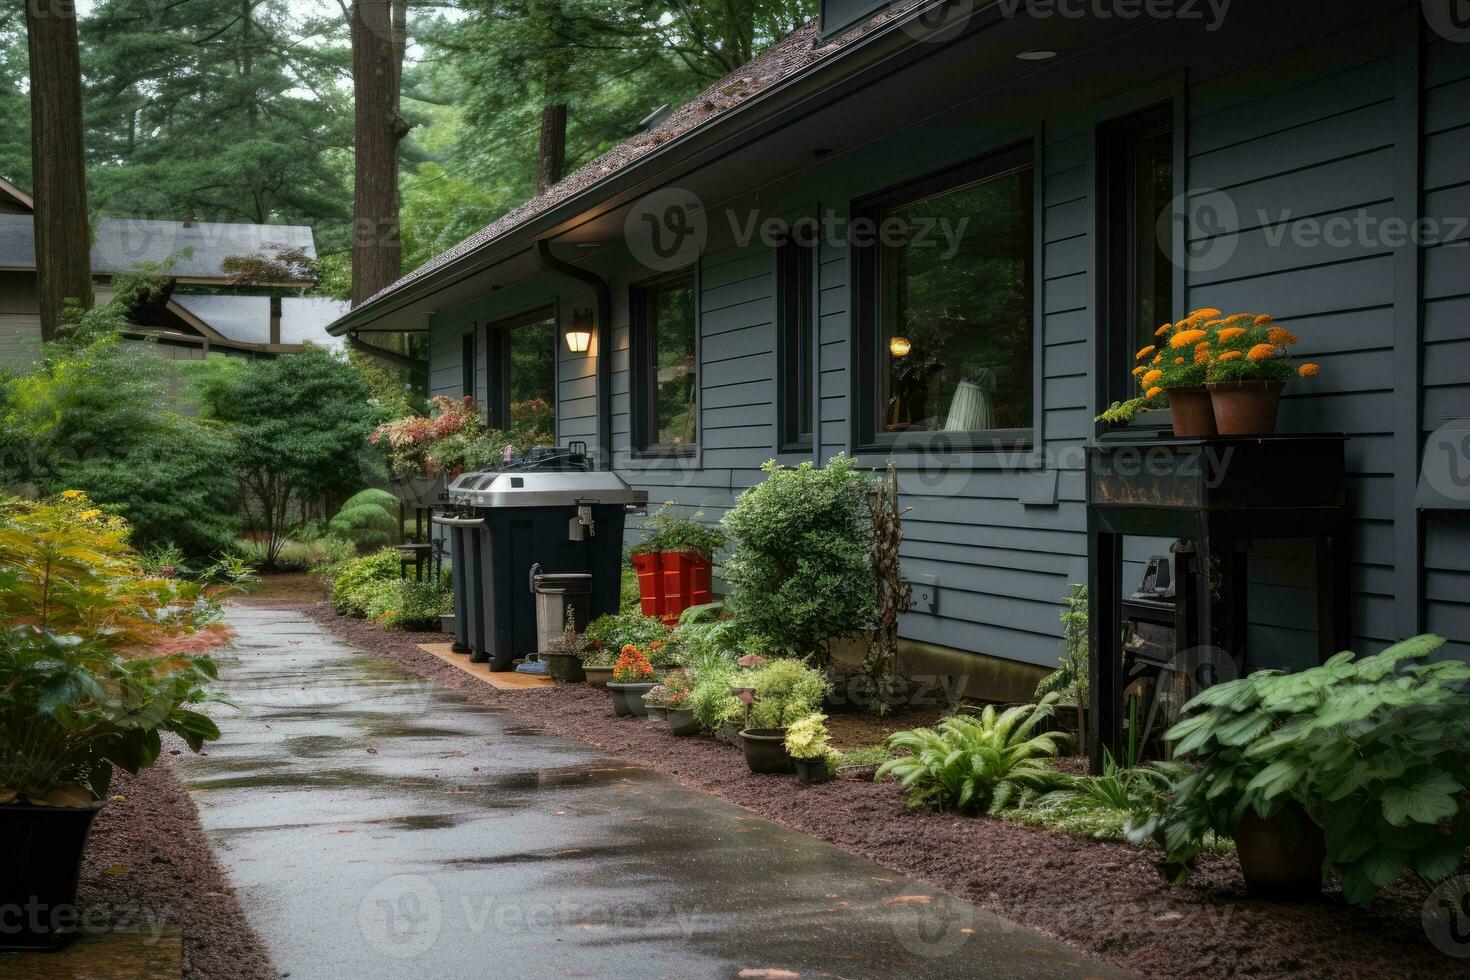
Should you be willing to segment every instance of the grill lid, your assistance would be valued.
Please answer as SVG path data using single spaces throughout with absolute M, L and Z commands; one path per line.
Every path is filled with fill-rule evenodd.
M 512 507 L 575 506 L 579 504 L 601 504 L 626 505 L 641 502 L 637 493 L 615 473 L 607 471 L 535 472 L 466 472 L 459 477 L 447 488 L 450 505 L 479 508 Z

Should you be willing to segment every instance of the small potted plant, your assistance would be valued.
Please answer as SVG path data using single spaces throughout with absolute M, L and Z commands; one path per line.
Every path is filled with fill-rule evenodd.
M 1281 394 L 1288 380 L 1294 377 L 1309 378 L 1319 374 L 1319 366 L 1313 363 L 1293 364 L 1288 349 L 1300 341 L 1291 331 L 1274 323 L 1269 315 L 1236 314 L 1216 321 L 1212 347 L 1206 352 L 1207 384 L 1218 429 L 1220 435 L 1269 435 L 1275 432 Z
M 611 679 L 612 671 L 624 646 L 631 644 L 640 649 L 650 651 L 655 662 L 666 660 L 674 655 L 669 643 L 671 631 L 658 620 L 634 612 L 604 615 L 592 620 L 582 637 L 585 645 L 581 663 L 588 685 L 603 688 Z
M 798 719 L 817 712 L 830 689 L 824 675 L 801 661 L 792 659 L 775 659 L 753 670 L 750 684 L 753 694 L 748 714 L 748 724 L 740 733 L 747 763 L 752 772 L 767 774 L 794 772 L 792 761 L 785 748 L 786 726 Z
M 547 650 L 539 651 L 538 657 L 547 664 L 547 672 L 554 680 L 567 683 L 581 682 L 587 678 L 582 663 L 582 658 L 587 648 L 586 641 L 576 631 L 574 614 L 569 608 L 562 636 L 553 641 Z
M 678 503 L 670 501 L 663 504 L 640 528 L 644 539 L 632 549 L 630 561 L 637 572 L 643 613 L 669 624 L 676 623 L 684 609 L 710 602 L 712 590 L 712 561 L 714 553 L 725 543 L 725 536 L 719 528 L 702 522 L 703 513 L 697 511 L 691 516 L 680 516 Z
M 643 716 L 647 713 L 643 697 L 656 684 L 656 671 L 643 652 L 630 643 L 623 647 L 611 673 L 611 679 L 606 686 L 613 698 L 615 713 L 618 717 Z
M 803 783 L 814 784 L 826 781 L 836 766 L 839 755 L 829 744 L 830 734 L 825 724 L 826 716 L 816 712 L 796 720 L 787 729 L 785 740 L 786 751 L 793 761 L 797 775 Z
M 693 713 L 687 705 L 693 689 L 693 681 L 683 669 L 675 669 L 666 673 L 661 681 L 643 697 L 648 708 L 650 717 L 668 721 L 671 733 L 678 736 L 692 735 L 698 733 L 698 726 L 694 721 Z

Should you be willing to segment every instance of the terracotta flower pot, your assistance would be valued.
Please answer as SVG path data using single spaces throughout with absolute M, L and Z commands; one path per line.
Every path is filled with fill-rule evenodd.
M 1323 885 L 1322 864 L 1325 857 L 1325 839 L 1321 827 L 1299 806 L 1292 803 L 1288 810 L 1269 820 L 1263 820 L 1251 809 L 1247 809 L 1235 834 L 1235 840 L 1248 894 L 1254 898 L 1290 900 L 1304 900 L 1320 894 Z M 1294 816 L 1298 831 L 1294 849 L 1288 845 L 1285 816 L 1287 812 Z
M 1202 386 L 1184 388 L 1173 388 L 1166 391 L 1170 407 L 1174 436 L 1181 438 L 1215 435 L 1218 431 L 1210 392 Z
M 1241 381 L 1208 383 L 1207 387 L 1210 393 L 1217 428 L 1220 435 L 1270 435 L 1275 433 L 1280 398 L 1285 382 L 1281 380 L 1267 381 L 1249 381 Z

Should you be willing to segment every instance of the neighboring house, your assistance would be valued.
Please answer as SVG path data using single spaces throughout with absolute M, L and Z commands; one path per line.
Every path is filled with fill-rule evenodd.
M 848 451 L 873 468 L 897 460 L 904 516 L 903 571 L 934 589 L 936 601 L 901 620 L 909 665 L 946 665 L 982 696 L 1028 697 L 1027 682 L 1059 656 L 1059 600 L 1086 575 L 1084 446 L 1111 436 L 1092 417 L 1131 389 L 1130 367 L 1157 325 L 1200 307 L 1270 312 L 1293 327 L 1322 374 L 1287 389 L 1282 431 L 1346 431 L 1353 519 L 1351 598 L 1355 645 L 1365 651 L 1425 629 L 1447 634 L 1461 657 L 1470 652 L 1470 528 L 1463 500 L 1416 504 L 1424 437 L 1449 420 L 1470 417 L 1470 247 L 1470 35 L 1427 22 L 1420 2 L 1351 0 L 1206 4 L 949 4 L 970 14 L 935 24 L 928 3 L 897 10 L 870 0 L 825 0 L 821 16 L 669 117 L 351 311 L 331 331 L 428 330 L 432 394 L 475 393 L 496 421 L 509 411 L 504 369 L 529 324 L 553 324 L 552 337 L 594 331 L 584 353 L 550 340 L 559 441 L 583 440 L 652 500 L 681 499 L 718 518 L 772 457 L 792 464 Z M 1253 667 L 1317 662 L 1311 550 L 1260 541 L 1251 557 L 1249 657 Z M 862 221 L 930 230 L 933 248 L 875 240 Z M 1128 551 L 1130 588 L 1144 559 L 1169 544 L 1141 539 Z M 780 231 L 800 218 L 819 219 L 817 235 L 782 241 Z
M 323 298 L 249 295 L 260 288 L 241 284 L 227 267 L 229 259 L 262 254 L 291 254 L 314 262 L 315 248 L 311 228 L 302 226 L 166 221 L 102 217 L 95 223 L 92 265 L 99 303 L 111 296 L 113 278 L 141 268 L 167 266 L 168 295 L 164 302 L 137 312 L 137 336 L 156 342 L 159 354 L 174 359 L 200 359 L 211 351 L 246 356 L 271 355 L 300 349 L 305 342 L 334 348 L 342 345 L 324 327 L 349 309 L 349 303 Z M 24 364 L 37 356 L 40 338 L 32 198 L 11 184 L 0 179 L 0 365 Z M 303 290 L 315 284 L 293 273 L 269 285 Z M 226 292 L 190 293 L 204 288 Z

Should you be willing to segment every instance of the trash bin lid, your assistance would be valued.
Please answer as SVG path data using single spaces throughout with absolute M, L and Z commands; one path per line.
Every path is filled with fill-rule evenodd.
M 465 473 L 455 480 L 448 490 L 449 500 L 455 505 L 484 508 L 497 507 L 524 507 L 575 506 L 579 504 L 626 505 L 637 501 L 639 495 L 615 473 L 608 471 L 586 472 L 479 472 Z
M 533 590 L 538 593 L 573 593 L 590 592 L 592 574 L 579 573 L 538 573 L 533 576 Z

